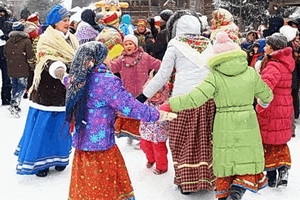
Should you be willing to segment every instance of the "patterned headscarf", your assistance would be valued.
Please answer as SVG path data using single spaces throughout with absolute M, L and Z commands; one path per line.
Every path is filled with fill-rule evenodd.
M 106 57 L 108 52 L 107 48 L 103 43 L 95 41 L 91 41 L 83 44 L 79 47 L 75 55 L 74 60 L 72 63 L 70 71 L 70 83 L 69 87 L 67 91 L 66 108 L 66 119 L 69 123 L 72 119 L 73 115 L 75 115 L 75 122 L 76 129 L 81 127 L 85 112 L 86 106 L 86 100 L 87 90 L 88 86 L 86 85 L 87 81 L 88 74 L 92 72 L 97 66 L 101 65 Z

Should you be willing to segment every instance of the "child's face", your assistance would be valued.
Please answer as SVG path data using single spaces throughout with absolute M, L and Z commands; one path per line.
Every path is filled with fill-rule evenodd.
M 270 45 L 266 44 L 265 48 L 264 46 L 265 54 L 267 55 L 273 53 L 274 51 Z
M 146 27 L 142 25 L 138 25 L 137 28 L 138 32 L 140 33 L 144 33 L 146 29 Z
M 136 47 L 134 43 L 131 41 L 125 41 L 123 45 L 126 52 L 127 53 L 129 54 L 135 51 Z
M 256 46 L 255 47 L 254 45 L 253 50 L 255 54 L 257 53 L 259 48 Z

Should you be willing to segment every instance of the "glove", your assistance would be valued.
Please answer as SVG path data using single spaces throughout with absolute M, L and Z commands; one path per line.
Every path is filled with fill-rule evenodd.
M 62 67 L 57 68 L 54 72 L 54 74 L 57 78 L 58 79 L 62 80 L 66 73 L 65 69 Z
M 171 112 L 167 112 L 165 111 L 159 110 L 160 116 L 158 120 L 159 121 L 173 120 L 173 119 L 177 118 L 177 114 Z
M 151 18 L 147 19 L 147 21 L 150 26 L 150 27 L 154 27 L 155 22 L 154 18 Z
M 260 100 L 262 99 L 257 98 L 257 103 L 263 108 L 267 108 L 269 105 L 269 103 L 264 103 Z
M 140 94 L 135 98 L 142 103 L 144 103 L 148 98 L 142 93 Z
M 168 112 L 172 112 L 172 111 L 169 104 L 164 104 L 160 106 L 159 105 L 159 110 L 165 111 Z

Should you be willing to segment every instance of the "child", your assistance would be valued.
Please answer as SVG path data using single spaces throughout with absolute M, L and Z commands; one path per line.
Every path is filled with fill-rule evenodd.
M 134 96 L 136 96 L 142 92 L 143 87 L 147 81 L 149 76 L 148 73 L 152 70 L 158 71 L 161 61 L 152 57 L 148 53 L 144 52 L 142 48 L 138 47 L 138 39 L 133 35 L 128 35 L 124 37 L 123 45 L 125 50 L 123 52 L 117 59 L 110 63 L 110 68 L 113 73 L 120 73 L 122 82 L 126 90 Z M 139 127 L 139 121 L 137 120 L 125 118 L 121 116 L 116 123 L 116 133 L 122 135 L 128 136 L 134 139 L 139 139 L 140 135 L 138 131 Z M 129 139 L 129 145 L 133 141 Z
M 267 106 L 261 102 L 268 103 L 271 101 L 273 96 L 271 91 L 265 83 L 260 78 L 253 68 L 248 67 L 246 57 L 246 53 L 236 46 L 226 33 L 221 32 L 216 35 L 216 42 L 214 46 L 214 51 L 215 55 L 208 61 L 208 65 L 212 70 L 206 79 L 191 92 L 184 95 L 171 98 L 169 102 L 172 111 L 178 111 L 198 107 L 213 97 L 216 104 L 216 112 L 213 131 L 213 167 L 214 173 L 217 178 L 216 185 L 216 197 L 220 200 L 230 199 L 239 200 L 247 189 L 254 192 L 268 185 L 263 173 L 264 165 L 264 153 L 256 114 L 252 105 L 254 97 L 259 97 L 259 104 Z
M 10 104 L 10 109 L 15 112 L 18 116 L 17 112 L 21 110 L 19 107 L 23 93 L 24 93 L 27 85 L 27 79 L 29 75 L 29 66 L 28 61 L 34 57 L 34 54 L 32 50 L 32 46 L 31 41 L 28 34 L 24 32 L 25 26 L 20 22 L 13 22 L 12 32 L 9 34 L 9 38 L 4 48 L 4 54 L 7 59 L 8 67 L 8 74 L 11 79 L 12 85 L 12 96 Z
M 291 166 L 291 157 L 287 143 L 291 139 L 292 133 L 293 111 L 292 86 L 292 73 L 295 67 L 295 62 L 292 56 L 292 48 L 287 47 L 287 40 L 285 36 L 275 32 L 274 34 L 266 38 L 265 55 L 264 59 L 262 60 L 261 73 L 262 78 L 274 93 L 274 99 L 267 109 L 262 109 L 257 106 L 258 119 L 260 126 L 261 134 L 265 152 L 265 169 L 267 172 L 269 187 L 286 187 L 288 182 L 288 170 Z
M 167 172 L 168 168 L 168 162 L 167 155 L 168 151 L 166 145 L 167 136 L 168 128 L 168 123 L 164 121 L 162 122 L 157 122 L 153 123 L 143 122 L 140 123 L 140 128 L 139 130 L 141 134 L 140 144 L 142 149 L 146 155 L 148 163 L 146 164 L 147 168 L 151 168 L 156 162 L 156 169 L 152 170 L 154 174 L 159 175 Z M 167 99 L 169 95 L 169 89 L 167 84 L 162 89 L 157 92 L 154 96 L 146 101 L 146 104 L 156 108 L 160 105 L 164 103 Z
M 137 27 L 135 31 L 134 29 L 134 34 L 138 39 L 138 46 L 141 46 L 145 52 L 149 53 L 150 54 L 152 52 L 154 40 L 150 30 L 147 27 L 148 23 L 147 22 L 145 19 L 138 19 L 137 23 L 136 24 Z
M 116 109 L 125 116 L 135 118 L 145 122 L 154 122 L 158 120 L 169 119 L 173 116 L 168 113 L 154 109 L 140 103 L 129 93 L 123 87 L 120 79 L 112 74 L 103 62 L 107 55 L 107 49 L 104 44 L 97 42 L 87 42 L 79 47 L 75 55 L 70 72 L 70 81 L 67 96 L 66 118 L 69 123 L 73 117 L 75 120 L 75 131 L 73 137 L 73 146 L 76 148 L 73 162 L 71 180 L 70 186 L 69 199 L 95 199 L 110 200 L 114 199 L 125 200 L 134 200 L 134 195 L 129 176 L 122 156 L 115 142 L 114 131 L 113 127 L 115 119 L 115 115 Z

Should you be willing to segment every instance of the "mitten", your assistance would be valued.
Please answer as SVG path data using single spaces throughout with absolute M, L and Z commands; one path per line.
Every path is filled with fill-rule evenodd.
M 263 108 L 267 108 L 269 105 L 269 103 L 264 103 L 260 100 L 262 99 L 257 98 L 257 103 Z
M 172 120 L 176 118 L 177 118 L 177 114 L 171 112 L 167 112 L 165 111 L 159 110 L 160 116 L 158 121 L 161 121 Z

